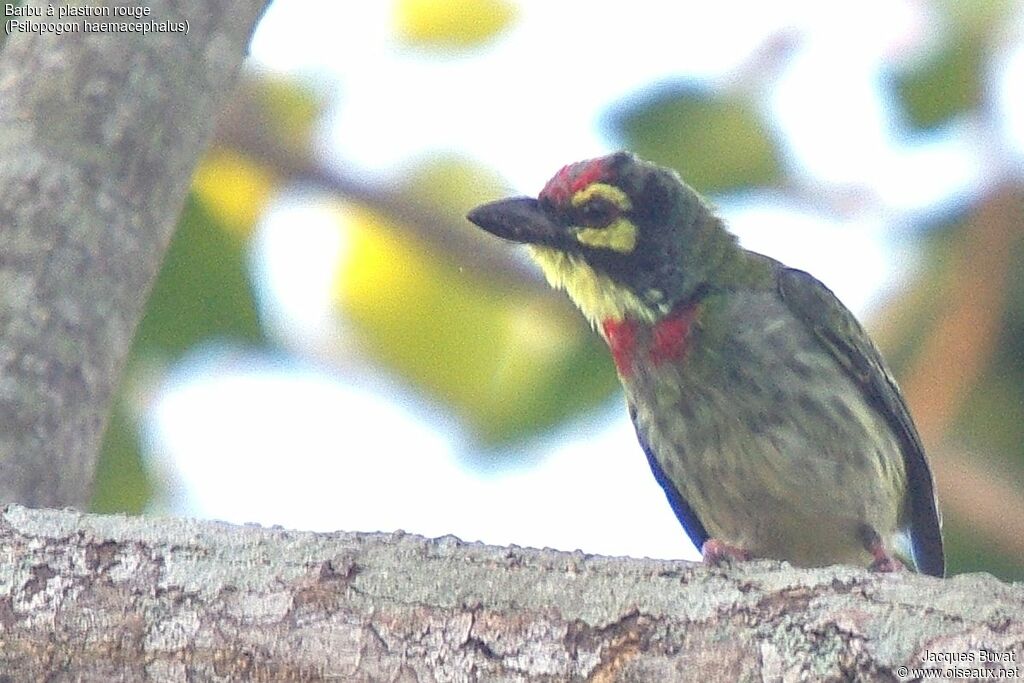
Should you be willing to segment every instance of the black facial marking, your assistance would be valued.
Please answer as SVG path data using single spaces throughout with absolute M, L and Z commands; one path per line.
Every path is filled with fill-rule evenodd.
M 576 209 L 576 217 L 579 224 L 598 228 L 605 227 L 611 223 L 619 214 L 619 208 L 612 202 L 599 196 L 595 196 L 581 206 Z

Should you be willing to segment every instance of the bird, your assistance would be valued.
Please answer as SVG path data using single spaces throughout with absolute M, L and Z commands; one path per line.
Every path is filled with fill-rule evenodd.
M 892 372 L 860 323 L 829 289 L 812 275 L 741 247 L 711 205 L 675 172 L 622 151 L 564 166 L 535 197 L 511 197 L 483 204 L 468 212 L 468 221 L 499 238 L 525 245 L 551 286 L 564 291 L 608 345 L 641 448 L 676 517 L 706 563 L 714 565 L 754 559 L 776 559 L 801 567 L 851 564 L 882 572 L 908 570 L 939 577 L 945 573 L 941 520 L 932 475 L 918 431 Z

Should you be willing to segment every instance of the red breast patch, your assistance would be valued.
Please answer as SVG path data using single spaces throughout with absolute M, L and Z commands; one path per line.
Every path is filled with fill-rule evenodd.
M 656 323 L 652 331 L 652 338 L 649 352 L 652 363 L 656 365 L 669 361 L 679 360 L 684 357 L 688 348 L 691 328 L 699 313 L 699 304 L 693 303 L 678 308 L 671 314 Z
M 629 377 L 633 372 L 633 366 L 639 353 L 654 366 L 669 362 L 681 360 L 685 357 L 688 349 L 693 325 L 698 317 L 700 310 L 700 303 L 689 303 L 678 307 L 671 313 L 650 327 L 642 327 L 635 321 L 627 318 L 620 320 L 609 318 L 602 321 L 602 328 L 618 372 L 622 377 Z
M 632 372 L 632 365 L 636 350 L 636 323 L 630 319 L 618 320 L 610 318 L 602 321 L 602 327 L 617 369 L 620 375 L 629 376 Z

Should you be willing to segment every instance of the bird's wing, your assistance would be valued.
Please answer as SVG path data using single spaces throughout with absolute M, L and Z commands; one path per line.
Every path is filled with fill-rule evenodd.
M 709 538 L 704 526 L 690 506 L 682 497 L 678 490 L 664 471 L 636 420 L 636 410 L 630 403 L 629 408 L 629 414 L 634 426 L 640 444 L 645 454 L 656 480 L 663 489 L 674 512 L 691 541 L 700 552 L 704 543 Z
M 896 382 L 876 347 L 858 321 L 828 288 L 808 273 L 778 264 L 776 269 L 778 290 L 784 302 L 830 352 L 860 389 L 869 402 L 887 421 L 899 439 L 906 469 L 911 509 L 911 537 L 914 562 L 920 572 L 936 576 L 944 575 L 944 552 L 933 480 L 918 433 Z

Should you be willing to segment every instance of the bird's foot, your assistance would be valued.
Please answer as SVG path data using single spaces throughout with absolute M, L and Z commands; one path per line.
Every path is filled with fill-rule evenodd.
M 726 562 L 731 562 L 746 561 L 751 559 L 750 553 L 738 547 L 726 543 L 717 539 L 708 539 L 702 545 L 701 550 L 703 562 L 710 565 L 719 565 Z
M 880 536 L 871 527 L 867 527 L 861 531 L 865 547 L 874 559 L 868 567 L 869 571 L 883 573 L 905 571 L 906 567 L 900 560 L 892 556 L 885 548 Z
M 900 560 L 892 556 L 879 544 L 876 548 L 868 548 L 874 559 L 868 567 L 869 571 L 883 573 L 905 571 L 906 567 Z

